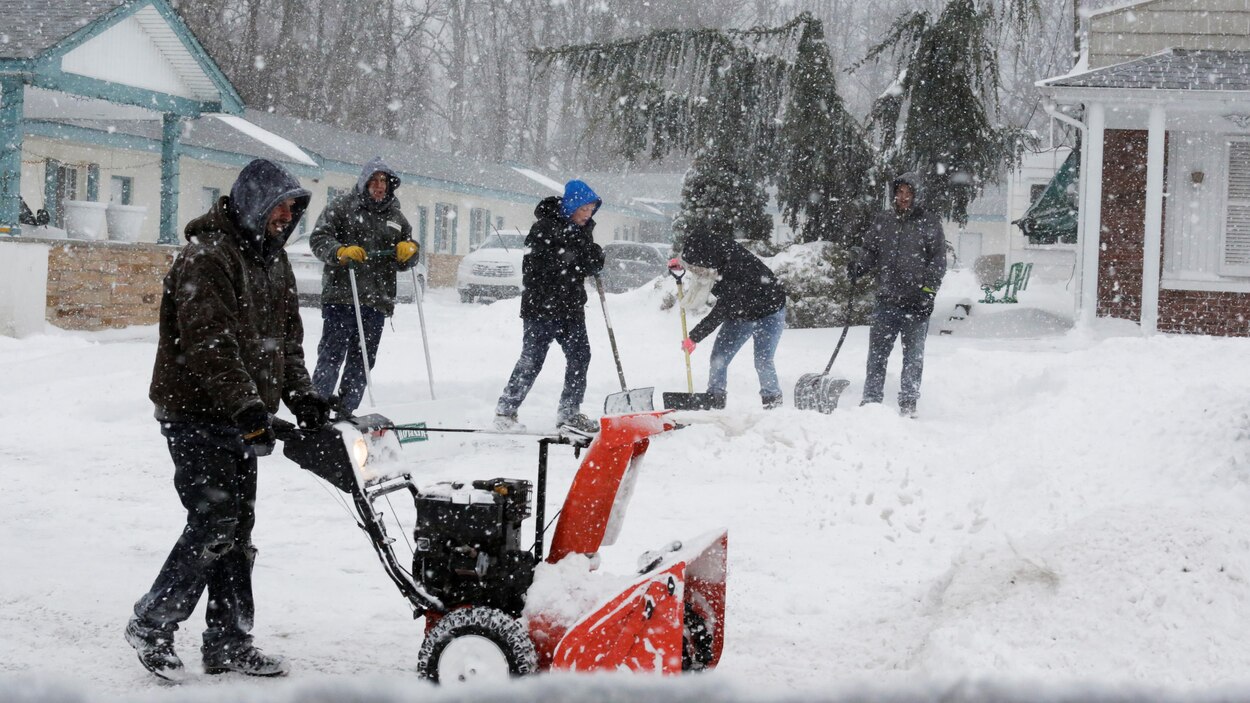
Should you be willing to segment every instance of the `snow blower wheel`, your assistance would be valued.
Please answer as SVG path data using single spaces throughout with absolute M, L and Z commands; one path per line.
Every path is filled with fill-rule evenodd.
M 705 619 L 696 612 L 690 603 L 686 603 L 684 609 L 682 647 L 682 672 L 696 672 L 705 670 L 714 658 L 714 637 L 707 627 Z
M 437 683 L 502 680 L 515 676 L 532 674 L 537 669 L 537 654 L 526 629 L 518 620 L 495 608 L 473 607 L 453 611 L 443 616 L 427 635 L 418 655 L 418 676 Z

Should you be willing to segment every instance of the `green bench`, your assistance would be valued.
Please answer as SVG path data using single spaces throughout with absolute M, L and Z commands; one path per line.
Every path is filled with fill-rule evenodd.
M 1018 303 L 1016 295 L 1027 288 L 1033 263 L 1015 262 L 1010 268 L 1006 278 L 998 280 L 993 285 L 982 285 L 985 296 L 980 303 Z M 1001 291 L 1001 295 L 996 299 L 993 294 Z

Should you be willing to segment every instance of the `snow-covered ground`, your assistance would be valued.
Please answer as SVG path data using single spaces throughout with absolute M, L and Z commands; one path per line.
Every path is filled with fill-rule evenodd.
M 1075 686 L 1126 699 L 1160 691 L 1181 699 L 1230 690 L 1250 695 L 1250 525 L 1244 515 L 1250 500 L 1250 340 L 1141 335 L 1132 324 L 1107 320 L 1073 328 L 1068 292 L 1034 282 L 1019 305 L 978 306 L 955 335 L 930 337 L 919 418 L 901 419 L 894 410 L 899 358 L 892 359 L 885 406 L 858 407 L 868 330 L 855 327 L 833 372 L 852 380 L 842 408 L 827 416 L 792 409 L 762 412 L 748 349 L 732 366 L 729 408 L 720 421 L 697 424 L 654 441 L 619 543 L 604 554 L 604 571 L 626 571 L 640 551 L 724 525 L 730 530 L 728 634 L 720 669 L 709 675 L 660 682 L 648 677 L 547 676 L 473 693 L 426 689 L 413 673 L 422 632 L 333 491 L 280 456 L 262 460 L 256 541 L 257 643 L 292 660 L 293 674 L 282 681 L 203 676 L 179 688 L 164 687 L 143 671 L 120 635 L 133 602 L 148 586 L 183 524 L 168 457 L 146 396 L 156 337 L 152 327 L 89 334 L 59 331 L 21 340 L 0 338 L 0 476 L 0 697 L 84 700 L 355 699 L 608 700 L 610 691 L 642 700 L 801 699 L 847 695 L 914 700 L 961 692 L 962 698 L 1060 697 Z M 385 334 L 374 376 L 378 409 L 396 420 L 484 428 L 520 347 L 519 301 L 462 306 L 452 290 L 434 290 L 425 305 L 438 400 L 430 400 L 415 306 L 402 306 Z M 677 312 L 659 310 L 662 292 L 651 288 L 608 298 L 630 385 L 685 390 Z M 532 439 L 444 434 L 407 449 L 422 479 L 532 477 L 536 453 Z M 800 374 L 823 369 L 838 330 L 788 330 L 777 360 L 787 398 Z M 552 425 L 564 360 L 556 349 L 520 416 L 532 429 Z M 601 315 L 593 301 L 587 312 L 594 353 L 587 411 L 617 386 Z M 967 274 L 952 273 L 939 298 L 939 314 L 977 291 Z M 178 635 L 181 654 L 195 672 L 202 608 Z M 551 455 L 555 504 L 577 464 L 558 447 Z M 321 330 L 318 311 L 305 309 L 310 362 Z M 694 353 L 696 386 L 706 382 L 709 341 Z

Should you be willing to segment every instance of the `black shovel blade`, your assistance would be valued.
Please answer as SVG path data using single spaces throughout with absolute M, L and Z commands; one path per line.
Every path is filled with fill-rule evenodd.
M 824 374 L 811 373 L 801 376 L 795 387 L 794 398 L 794 404 L 797 409 L 804 410 L 814 410 L 826 414 L 830 414 L 836 409 L 840 395 L 850 384 L 848 380 Z
M 653 401 L 654 387 L 647 387 L 628 390 L 608 395 L 605 400 L 604 409 L 604 415 L 613 415 L 628 414 L 654 411 L 654 405 Z
M 671 410 L 700 410 L 723 409 L 724 404 L 716 399 L 711 393 L 693 393 L 667 392 L 662 395 L 664 407 Z

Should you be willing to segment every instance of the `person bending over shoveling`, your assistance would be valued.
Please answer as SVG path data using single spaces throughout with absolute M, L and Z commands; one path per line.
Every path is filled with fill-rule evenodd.
M 765 409 L 781 407 L 782 394 L 774 362 L 774 355 L 785 325 L 786 292 L 771 270 L 758 258 L 729 236 L 702 231 L 688 235 L 682 246 L 680 260 L 695 273 L 715 275 L 717 280 L 710 291 L 717 301 L 709 314 L 698 323 L 681 343 L 686 353 L 693 353 L 698 343 L 719 327 L 711 355 L 708 390 L 709 400 L 713 408 L 723 408 L 726 400 L 728 365 L 748 339 L 753 339 L 755 367 L 760 381 L 760 396 Z M 701 269 L 714 269 L 714 273 Z

